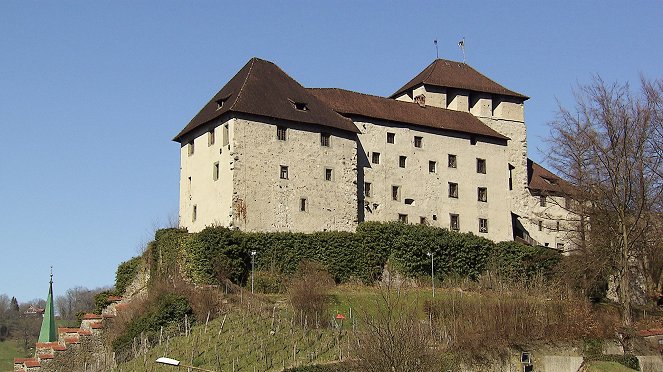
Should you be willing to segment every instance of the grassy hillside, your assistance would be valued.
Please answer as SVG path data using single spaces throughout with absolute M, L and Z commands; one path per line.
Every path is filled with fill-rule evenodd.
M 118 367 L 121 371 L 171 371 L 172 367 L 156 365 L 155 361 L 158 357 L 167 356 L 181 361 L 185 364 L 217 370 L 232 371 L 253 371 L 254 366 L 260 370 L 275 371 L 295 366 L 333 362 L 340 357 L 347 357 L 348 347 L 347 331 L 333 328 L 313 328 L 308 319 L 302 319 L 280 303 L 276 303 L 270 308 L 266 307 L 258 308 L 254 304 L 245 304 L 231 310 L 205 325 L 205 322 L 201 322 L 183 335 L 172 338 L 165 337 L 152 349 L 141 355 L 139 351 L 134 359 Z
M 13 370 L 13 359 L 17 357 L 27 357 L 31 354 L 30 352 L 26 353 L 21 345 L 18 341 L 14 340 L 7 340 L 0 343 L 0 371 L 9 371 Z

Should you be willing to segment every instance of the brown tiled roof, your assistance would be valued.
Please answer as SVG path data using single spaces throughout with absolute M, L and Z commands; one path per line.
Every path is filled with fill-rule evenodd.
M 546 169 L 537 163 L 528 158 L 527 160 L 528 182 L 528 186 L 530 190 L 542 191 L 546 193 L 557 195 L 569 195 L 573 193 L 573 186 L 566 181 Z
M 330 127 L 357 133 L 358 130 L 352 121 L 339 115 L 319 101 L 302 86 L 277 66 L 271 62 L 256 58 L 252 58 L 201 110 L 173 140 L 179 142 L 184 135 L 201 126 L 229 112 L 236 112 Z M 296 110 L 294 102 L 306 103 L 307 111 Z M 218 107 L 218 101 L 223 101 L 222 107 Z
M 52 359 L 54 358 L 54 354 L 42 354 L 37 357 L 41 360 L 48 359 Z
M 56 341 L 54 342 L 37 342 L 36 344 L 36 348 L 51 348 L 55 346 L 57 346 L 60 344 Z
M 441 59 L 436 59 L 420 73 L 391 96 L 395 97 L 405 92 L 422 84 L 443 87 L 455 88 L 481 92 L 510 96 L 527 100 L 529 97 L 508 89 L 499 84 L 480 73 L 465 63 Z
M 102 315 L 89 313 L 87 313 L 81 318 L 86 320 L 93 319 L 102 319 Z
M 108 296 L 107 299 L 108 301 L 113 302 L 121 301 L 122 299 L 122 297 L 120 296 Z
M 439 108 L 430 106 L 422 107 L 415 103 L 406 102 L 334 88 L 317 88 L 308 90 L 336 111 L 345 115 L 356 115 L 421 126 L 446 130 L 473 134 L 502 139 L 508 138 L 491 129 L 478 119 L 469 113 Z
M 87 330 L 80 329 L 82 330 L 79 331 L 79 335 L 88 336 L 88 335 L 92 335 L 91 331 Z
M 97 323 L 93 323 L 89 326 L 93 329 L 101 329 L 103 328 L 103 324 L 100 322 L 95 322 Z

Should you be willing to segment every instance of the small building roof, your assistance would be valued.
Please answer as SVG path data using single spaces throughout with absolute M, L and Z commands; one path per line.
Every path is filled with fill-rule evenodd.
M 564 180 L 532 160 L 528 158 L 527 161 L 528 186 L 530 190 L 534 190 L 554 195 L 571 195 L 573 192 L 573 185 Z
M 257 58 L 252 58 L 200 111 L 173 140 L 180 143 L 183 136 L 197 128 L 229 112 L 235 112 L 261 116 L 317 125 L 339 129 L 355 133 L 359 132 L 352 121 L 336 113 L 325 105 L 277 66 L 271 62 Z
M 510 139 L 504 136 L 490 128 L 470 113 L 451 110 L 430 106 L 421 107 L 418 103 L 407 102 L 376 96 L 335 88 L 312 88 L 308 90 L 340 114 L 349 115 L 355 115 L 432 128 L 478 135 L 506 140 Z
M 509 96 L 527 100 L 529 97 L 508 89 L 487 77 L 465 63 L 442 59 L 436 59 L 428 66 L 410 81 L 389 97 L 394 98 L 399 96 L 407 91 L 423 84 L 441 87 L 455 88 L 468 90 Z

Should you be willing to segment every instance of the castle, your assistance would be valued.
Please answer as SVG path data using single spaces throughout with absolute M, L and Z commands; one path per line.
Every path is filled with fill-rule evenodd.
M 524 103 L 529 97 L 503 87 L 464 63 L 437 59 L 388 98 L 339 89 L 304 88 L 272 62 L 253 58 L 211 99 L 174 139 L 181 144 L 181 160 L 179 218 L 180 225 L 195 233 L 212 224 L 249 231 L 274 232 L 354 231 L 358 223 L 365 221 L 398 221 L 424 224 L 472 233 L 497 241 L 513 240 L 565 250 L 569 248 L 568 184 L 527 157 L 526 127 L 524 117 Z

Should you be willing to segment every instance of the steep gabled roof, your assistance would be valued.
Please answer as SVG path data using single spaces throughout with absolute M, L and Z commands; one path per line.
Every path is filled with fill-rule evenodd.
M 490 128 L 478 119 L 469 113 L 439 108 L 430 106 L 422 107 L 415 103 L 406 102 L 335 88 L 309 88 L 308 90 L 340 114 L 361 116 L 420 126 L 491 137 L 505 140 L 509 139 Z
M 442 87 L 456 88 L 515 97 L 525 100 L 529 97 L 508 89 L 499 84 L 480 73 L 465 63 L 441 59 L 437 59 L 409 82 L 389 97 L 394 98 L 407 91 L 423 84 Z
M 572 195 L 574 188 L 571 184 L 554 174 L 537 163 L 528 158 L 527 161 L 528 186 L 530 190 L 535 190 L 544 192 L 548 194 L 559 195 Z
M 252 58 L 200 111 L 173 140 L 179 142 L 184 135 L 201 126 L 229 112 L 236 112 L 318 125 L 339 129 L 355 133 L 359 132 L 352 121 L 338 114 L 326 106 L 277 66 L 271 62 L 256 58 Z M 307 110 L 299 110 L 295 107 L 296 103 L 305 104 Z

